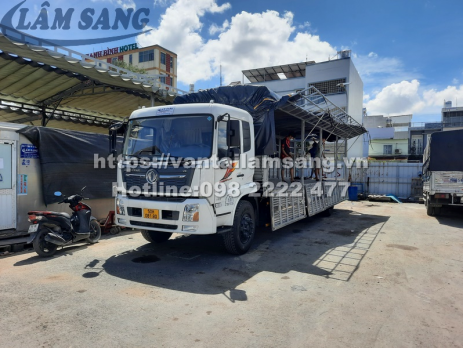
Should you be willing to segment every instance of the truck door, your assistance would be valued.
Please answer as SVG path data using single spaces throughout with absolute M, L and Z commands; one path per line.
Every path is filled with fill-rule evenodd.
M 233 211 L 237 201 L 241 196 L 249 194 L 256 191 L 257 187 L 253 180 L 254 168 L 249 167 L 249 160 L 254 157 L 254 148 L 252 124 L 246 121 L 236 120 L 230 120 L 234 123 L 231 128 L 236 130 L 238 128 L 239 139 L 235 138 L 234 142 L 230 146 L 235 156 L 227 155 L 228 147 L 226 135 L 227 133 L 227 122 L 218 122 L 217 143 L 218 164 L 228 165 L 228 168 L 220 168 L 215 169 L 215 185 L 221 185 L 222 191 L 225 187 L 228 193 L 224 194 L 219 191 L 215 198 L 215 206 L 217 215 L 229 213 Z
M 8 229 L 16 228 L 16 154 L 15 143 L 11 141 L 4 141 L 0 140 L 0 216 L 0 231 Z
M 241 150 L 241 145 L 231 147 L 231 151 L 236 155 L 231 157 L 229 152 L 228 154 L 229 147 L 227 141 L 227 134 L 229 125 L 229 121 L 220 121 L 217 126 L 217 142 L 217 164 L 214 171 L 215 201 L 215 207 L 217 216 L 218 216 L 232 212 L 237 198 L 230 194 L 234 188 L 239 191 L 239 185 L 237 175 L 239 171 L 237 167 L 240 160 Z M 236 126 L 239 121 L 231 119 L 235 126 Z

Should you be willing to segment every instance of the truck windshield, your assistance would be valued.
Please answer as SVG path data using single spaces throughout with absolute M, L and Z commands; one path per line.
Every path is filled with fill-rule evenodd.
M 180 116 L 155 117 L 130 120 L 124 146 L 124 154 L 127 156 L 150 157 L 158 157 L 170 155 L 171 157 L 184 158 L 188 157 L 196 159 L 205 158 L 209 158 L 212 153 L 212 146 L 214 118 L 208 115 L 200 115 Z

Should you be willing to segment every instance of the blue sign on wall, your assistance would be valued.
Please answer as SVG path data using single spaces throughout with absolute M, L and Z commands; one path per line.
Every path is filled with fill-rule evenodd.
M 31 144 L 21 144 L 20 151 L 20 158 L 27 158 L 38 159 L 39 157 L 38 148 L 35 146 Z

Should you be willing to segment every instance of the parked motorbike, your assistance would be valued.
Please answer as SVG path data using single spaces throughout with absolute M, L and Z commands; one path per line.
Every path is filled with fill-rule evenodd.
M 28 212 L 30 225 L 29 230 L 30 236 L 28 242 L 33 244 L 33 248 L 40 257 L 50 257 L 54 255 L 58 247 L 63 246 L 82 241 L 92 244 L 97 243 L 101 236 L 101 229 L 99 223 L 96 218 L 91 215 L 91 207 L 81 202 L 87 198 L 83 197 L 84 186 L 80 194 L 76 194 L 63 199 L 59 204 L 68 203 L 73 212 L 72 215 L 63 212 L 45 211 L 32 211 Z M 61 197 L 62 193 L 58 191 L 54 196 Z

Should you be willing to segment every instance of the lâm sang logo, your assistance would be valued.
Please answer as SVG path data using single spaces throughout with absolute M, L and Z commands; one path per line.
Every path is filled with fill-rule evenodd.
M 34 42 L 30 42 L 30 38 L 35 36 L 39 40 L 59 46 L 73 46 L 97 44 L 120 40 L 137 36 L 151 30 L 143 30 L 149 22 L 150 9 L 146 8 L 140 8 L 136 10 L 132 8 L 110 10 L 106 8 L 97 11 L 93 8 L 87 7 L 79 13 L 73 8 L 52 8 L 50 2 L 46 1 L 41 4 L 41 10 L 37 16 L 32 15 L 30 9 L 26 7 L 22 7 L 26 0 L 24 0 L 12 8 L 5 14 L 0 22 L 0 28 L 3 34 L 25 43 L 35 44 Z M 133 29 L 139 32 L 124 35 L 86 39 L 61 40 L 47 39 L 40 39 L 40 33 L 45 31 L 68 30 L 72 29 L 83 31 L 114 31 L 122 29 L 126 30 Z M 29 32 L 36 32 L 36 35 L 25 34 L 26 29 Z

